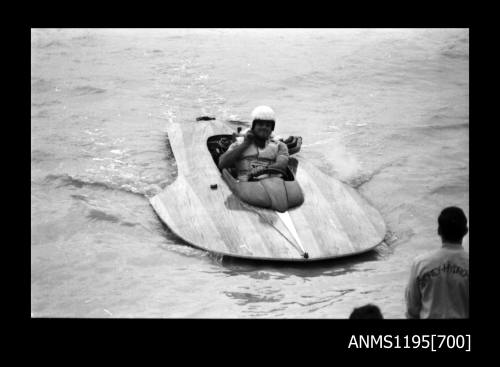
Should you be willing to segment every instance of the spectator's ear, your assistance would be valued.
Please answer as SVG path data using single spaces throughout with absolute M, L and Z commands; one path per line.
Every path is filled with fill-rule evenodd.
M 466 227 L 464 231 L 464 237 L 468 232 L 468 227 Z
M 437 232 L 440 237 L 441 235 L 441 229 L 442 228 L 438 227 L 438 231 Z

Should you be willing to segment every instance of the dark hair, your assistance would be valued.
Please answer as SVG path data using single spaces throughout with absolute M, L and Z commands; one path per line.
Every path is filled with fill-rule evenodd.
M 275 121 L 273 120 L 266 120 L 258 119 L 254 119 L 252 123 L 252 125 L 251 129 L 254 129 L 255 125 L 257 122 L 272 123 L 272 130 L 274 130 L 275 126 Z
M 381 312 L 378 306 L 372 304 L 368 304 L 354 309 L 351 314 L 349 318 L 350 319 L 383 319 L 382 313 Z
M 467 219 L 464 213 L 461 208 L 455 207 L 446 207 L 440 214 L 438 218 L 438 232 L 444 241 L 455 242 L 461 242 L 463 238 L 467 233 Z

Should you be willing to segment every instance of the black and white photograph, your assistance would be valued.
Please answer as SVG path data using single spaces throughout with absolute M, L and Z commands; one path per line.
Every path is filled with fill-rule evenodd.
M 469 319 L 469 28 L 31 28 L 31 318 L 98 319 Z

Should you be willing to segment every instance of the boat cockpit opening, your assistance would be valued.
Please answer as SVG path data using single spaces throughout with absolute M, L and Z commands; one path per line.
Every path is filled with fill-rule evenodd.
M 217 167 L 218 167 L 220 156 L 226 152 L 229 147 L 236 139 L 235 135 L 223 134 L 221 135 L 215 135 L 208 138 L 207 142 L 207 146 L 210 153 Z M 287 174 L 284 180 L 287 181 L 293 181 L 295 176 L 298 164 L 298 160 L 294 157 L 290 157 L 287 169 Z M 300 137 L 292 137 L 292 136 L 282 142 L 288 145 L 289 151 L 292 151 L 299 145 L 298 149 L 300 149 L 299 141 Z M 236 169 L 233 167 L 228 170 L 234 178 L 237 178 Z

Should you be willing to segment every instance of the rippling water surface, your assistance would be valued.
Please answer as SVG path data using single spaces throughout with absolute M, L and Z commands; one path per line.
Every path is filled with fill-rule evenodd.
M 31 33 L 31 308 L 33 316 L 70 317 L 224 317 L 347 318 L 353 308 L 369 302 L 378 304 L 386 318 L 404 318 L 404 292 L 410 263 L 414 256 L 439 246 L 435 221 L 442 207 L 456 204 L 469 213 L 469 44 L 468 29 L 169 29 L 160 30 L 33 29 Z M 305 265 L 256 262 L 217 257 L 185 245 L 162 225 L 147 201 L 176 178 L 176 165 L 167 144 L 165 126 L 168 121 L 187 121 L 201 115 L 213 115 L 222 120 L 237 119 L 248 120 L 250 111 L 259 104 L 271 105 L 277 113 L 277 134 L 303 136 L 304 145 L 299 158 L 311 160 L 324 171 L 354 187 L 381 212 L 388 226 L 387 240 L 374 251 L 357 257 Z

